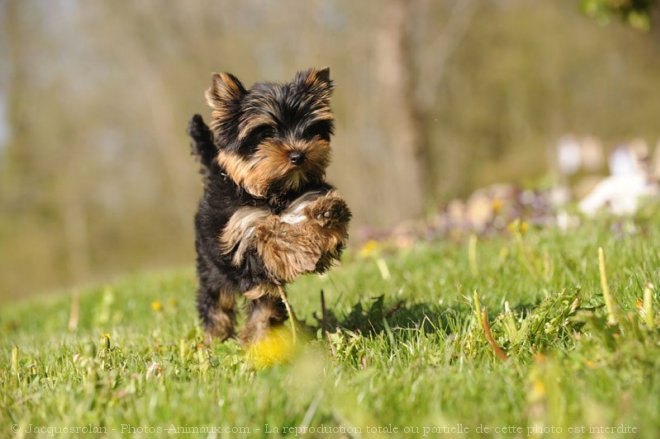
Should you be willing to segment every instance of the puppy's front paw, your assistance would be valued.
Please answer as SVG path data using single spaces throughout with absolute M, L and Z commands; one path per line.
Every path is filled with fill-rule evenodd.
M 316 221 L 321 225 L 325 227 L 340 223 L 347 223 L 351 217 L 350 211 L 345 201 L 336 195 L 328 195 L 319 198 L 308 207 L 308 217 Z

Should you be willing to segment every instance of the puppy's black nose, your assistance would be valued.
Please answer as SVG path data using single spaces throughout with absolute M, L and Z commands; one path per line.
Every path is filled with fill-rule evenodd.
M 302 164 L 305 159 L 305 154 L 301 152 L 297 151 L 296 151 L 289 153 L 289 158 L 292 164 L 297 165 Z

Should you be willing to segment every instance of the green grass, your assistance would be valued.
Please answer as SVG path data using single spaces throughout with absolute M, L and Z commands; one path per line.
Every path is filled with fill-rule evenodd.
M 526 234 L 479 240 L 471 260 L 467 241 L 419 244 L 411 249 L 362 257 L 347 255 L 343 265 L 324 277 L 306 277 L 289 288 L 289 298 L 298 316 L 311 327 L 312 340 L 291 364 L 253 371 L 236 342 L 205 346 L 194 312 L 194 274 L 192 269 L 134 277 L 80 292 L 80 315 L 75 330 L 68 329 L 72 295 L 50 296 L 4 305 L 0 313 L 0 436 L 36 436 L 33 429 L 44 427 L 41 437 L 68 428 L 97 428 L 116 438 L 131 432 L 143 437 L 160 437 L 171 428 L 187 429 L 184 437 L 208 437 L 203 428 L 219 427 L 216 437 L 295 435 L 294 427 L 310 427 L 307 437 L 340 437 L 344 428 L 358 437 L 529 437 L 542 430 L 559 432 L 552 437 L 659 437 L 660 305 L 657 289 L 652 293 L 652 322 L 639 311 L 648 282 L 660 286 L 660 214 L 653 212 L 621 226 L 603 219 L 565 233 L 552 229 L 530 229 Z M 598 271 L 598 247 L 603 247 L 617 325 L 609 325 Z M 476 298 L 487 310 L 493 337 L 510 358 L 499 360 L 485 337 L 474 302 Z M 324 289 L 331 333 L 325 338 L 320 323 L 320 289 Z M 385 280 L 376 260 L 383 258 L 392 277 Z M 620 428 L 611 435 L 605 428 Z

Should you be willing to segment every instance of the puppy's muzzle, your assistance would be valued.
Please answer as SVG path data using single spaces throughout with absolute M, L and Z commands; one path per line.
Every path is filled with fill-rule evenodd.
M 298 151 L 294 151 L 289 154 L 289 159 L 291 163 L 295 165 L 299 165 L 303 163 L 305 160 L 305 154 L 302 152 Z

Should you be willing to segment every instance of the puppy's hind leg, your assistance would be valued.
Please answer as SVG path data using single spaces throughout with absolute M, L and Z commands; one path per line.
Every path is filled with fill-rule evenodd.
M 207 286 L 201 285 L 198 292 L 197 303 L 197 308 L 208 338 L 216 338 L 223 341 L 233 336 L 236 317 L 235 310 L 235 297 L 233 292 L 219 289 L 214 289 Z
M 263 294 L 259 297 L 248 302 L 248 316 L 245 326 L 241 332 L 240 337 L 242 344 L 246 345 L 252 343 L 265 337 L 269 328 L 283 323 L 288 317 L 286 308 L 281 298 L 263 291 L 264 286 L 260 286 L 253 296 Z M 251 292 L 247 292 L 245 297 L 250 299 Z

